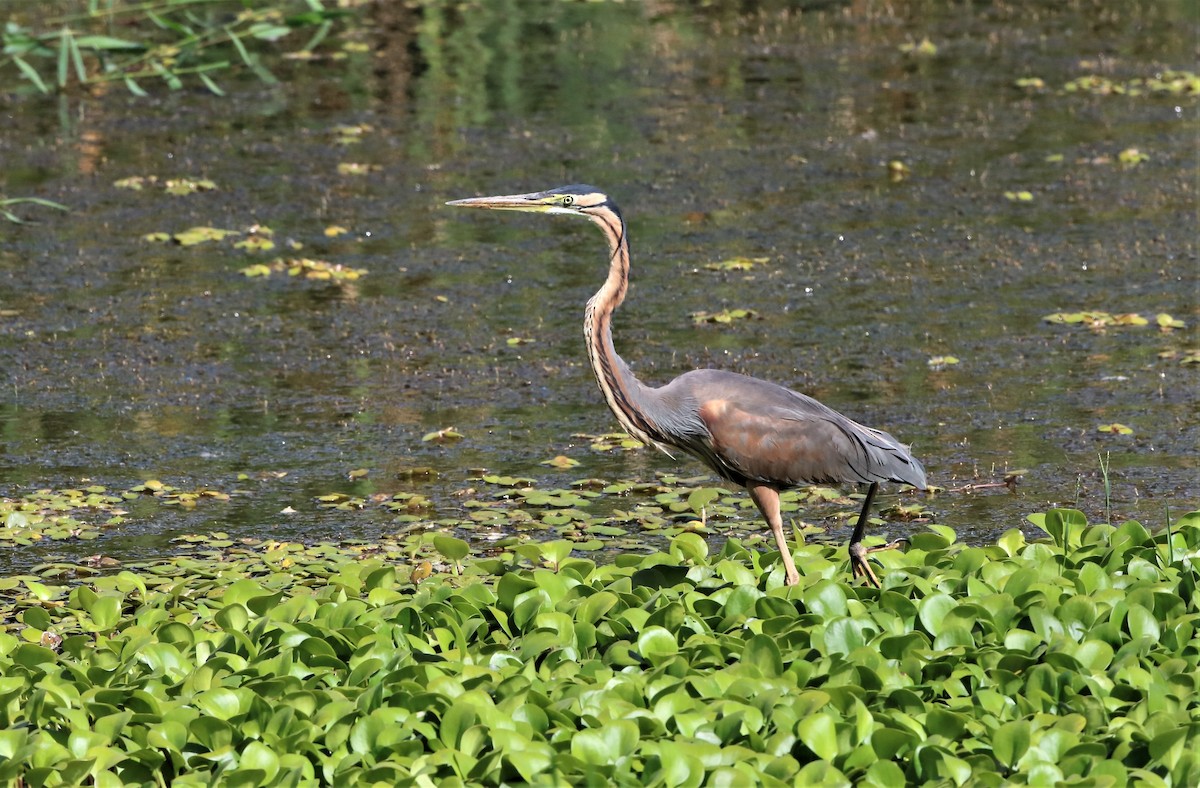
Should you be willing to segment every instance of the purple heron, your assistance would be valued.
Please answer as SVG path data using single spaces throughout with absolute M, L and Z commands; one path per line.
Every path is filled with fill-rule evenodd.
M 601 228 L 610 248 L 608 278 L 586 305 L 584 327 L 588 357 L 602 394 L 620 425 L 632 436 L 671 455 L 672 448 L 695 456 L 728 482 L 745 487 L 771 529 L 783 561 L 788 586 L 800 581 L 784 532 L 780 509 L 780 491 L 804 485 L 855 483 L 869 484 L 848 548 L 853 574 L 880 588 L 880 582 L 867 560 L 867 554 L 899 547 L 903 540 L 869 548 L 862 544 L 871 504 L 879 482 L 895 482 L 926 489 L 924 467 L 910 454 L 909 448 L 885 432 L 861 425 L 812 398 L 776 384 L 740 374 L 711 369 L 689 371 L 658 388 L 639 381 L 612 346 L 612 316 L 625 298 L 631 266 L 626 224 L 614 201 L 591 185 L 572 185 L 534 193 L 463 199 L 447 203 L 452 206 L 582 216 Z

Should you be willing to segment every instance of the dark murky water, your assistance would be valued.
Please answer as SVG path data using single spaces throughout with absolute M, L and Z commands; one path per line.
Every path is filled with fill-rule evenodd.
M 656 471 L 702 472 L 647 452 L 602 456 L 571 435 L 615 430 L 585 364 L 581 335 L 582 305 L 605 273 L 601 238 L 584 223 L 454 212 L 444 200 L 591 181 L 618 198 L 628 217 L 635 255 L 634 288 L 616 323 L 618 348 L 646 381 L 661 382 L 696 365 L 729 368 L 782 382 L 914 444 L 934 483 L 952 490 L 1025 470 L 1020 487 L 944 493 L 927 501 L 938 520 L 972 539 L 988 539 L 1052 505 L 1073 505 L 1104 517 L 1100 457 L 1111 456 L 1114 519 L 1134 517 L 1154 526 L 1199 504 L 1197 367 L 1159 356 L 1200 346 L 1195 212 L 1197 97 L 1063 94 L 1066 82 L 1094 73 L 1119 83 L 1194 63 L 1195 17 L 1180 3 L 1024 3 L 945 8 L 940 4 L 820 4 L 801 14 L 780 3 L 721 5 L 516 2 L 460 10 L 440 2 L 418 15 L 381 3 L 370 16 L 370 51 L 341 64 L 278 64 L 285 86 L 235 85 L 225 100 L 194 92 L 0 100 L 0 195 L 53 198 L 73 208 L 67 216 L 23 209 L 41 223 L 0 227 L 0 496 L 91 481 L 119 490 L 153 477 L 185 489 L 247 490 L 228 504 L 137 517 L 95 542 L 57 542 L 37 551 L 0 549 L 0 570 L 102 552 L 128 559 L 166 552 L 169 538 L 197 530 L 282 539 L 371 538 L 389 528 L 389 517 L 352 518 L 315 509 L 313 495 L 421 490 L 450 516 L 473 467 L 536 478 L 553 487 L 584 477 L 651 479 Z M 258 222 L 305 246 L 301 254 L 371 271 L 352 286 L 244 278 L 238 270 L 260 258 L 223 242 L 188 248 L 143 242 L 141 235 L 205 225 L 241 230 Z M 1152 326 L 1095 330 L 1046 324 L 1045 314 L 1086 309 L 1179 317 L 1188 328 L 1164 334 Z M 113 181 L 135 175 L 211 177 L 218 190 L 182 197 L 114 188 Z M 726 326 L 693 325 L 690 312 L 750 307 L 759 318 Z M 712 273 L 701 266 L 739 256 L 770 260 L 750 273 Z M 467 437 L 450 445 L 421 441 L 423 434 L 453 425 Z M 338 124 L 369 124 L 360 144 L 338 144 Z M 438 469 L 435 481 L 406 481 L 397 475 L 419 465 Z M 561 453 L 582 463 L 566 473 L 538 464 Z M 899 48 L 929 37 L 938 52 L 916 57 Z M 1133 427 L 1133 436 L 1107 437 L 1096 427 L 1116 421 Z M 341 161 L 376 165 L 367 175 L 339 175 Z M 1135 147 L 1150 158 L 1121 167 L 1118 154 Z M 1041 77 L 1044 91 L 1016 88 L 1020 77 Z M 903 161 L 910 177 L 890 180 L 888 162 Z M 961 363 L 938 370 L 928 360 L 949 354 Z M 330 240 L 322 231 L 335 223 L 352 232 Z M 370 468 L 367 481 L 346 481 L 354 468 Z M 1032 202 L 1005 198 L 1028 189 Z

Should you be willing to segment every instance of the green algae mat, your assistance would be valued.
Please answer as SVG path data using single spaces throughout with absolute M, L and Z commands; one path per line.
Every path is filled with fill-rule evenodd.
M 1138 523 L 1090 524 L 1073 509 L 1032 517 L 1047 537 L 1031 542 L 1014 529 L 989 547 L 964 546 L 940 525 L 916 534 L 908 551 L 882 554 L 882 591 L 849 582 L 844 548 L 800 543 L 795 552 L 802 582 L 785 589 L 778 558 L 730 539 L 716 556 L 696 533 L 677 534 L 663 553 L 621 555 L 607 566 L 577 556 L 564 540 L 524 544 L 522 551 L 473 558 L 461 540 L 439 534 L 428 560 L 386 546 L 198 543 L 193 552 L 162 562 L 109 571 L 53 564 L 0 582 L 0 783 L 21 785 L 729 785 L 1195 785 L 1200 783 L 1200 611 L 1196 600 L 1200 539 L 1200 511 L 1151 532 Z

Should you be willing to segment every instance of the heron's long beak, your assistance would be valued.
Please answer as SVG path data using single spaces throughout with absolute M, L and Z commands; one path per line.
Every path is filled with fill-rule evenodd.
M 489 207 L 493 210 L 502 211 L 545 211 L 550 206 L 538 200 L 539 194 L 500 194 L 500 197 L 472 197 L 462 200 L 451 200 L 445 205 L 456 205 L 462 207 Z
M 547 212 L 558 206 L 543 193 L 530 193 L 515 195 L 507 195 L 462 199 L 445 203 L 451 206 L 534 212 Z

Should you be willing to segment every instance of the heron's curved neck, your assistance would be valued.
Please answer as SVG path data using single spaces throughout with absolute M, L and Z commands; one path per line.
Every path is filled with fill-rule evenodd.
M 650 391 L 637 380 L 628 366 L 615 351 L 612 338 L 611 318 L 614 311 L 623 301 L 627 291 L 630 266 L 630 257 L 626 226 L 619 213 L 607 211 L 599 214 L 590 214 L 589 218 L 603 229 L 610 248 L 610 265 L 606 281 L 587 303 L 584 330 L 589 359 L 597 381 L 607 403 L 621 425 L 630 435 L 647 444 L 658 444 L 655 436 L 658 431 L 645 413 L 641 405 Z

